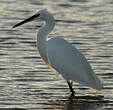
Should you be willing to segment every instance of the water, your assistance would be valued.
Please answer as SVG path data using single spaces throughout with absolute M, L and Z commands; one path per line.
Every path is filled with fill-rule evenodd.
M 40 2 L 36 0 L 0 0 L 0 62 L 0 106 L 1 110 L 17 110 L 21 108 L 28 110 L 34 110 L 41 109 L 54 110 L 52 109 L 61 110 L 105 110 L 113 108 L 113 40 L 113 4 L 112 0 L 107 1 L 105 0 L 94 0 L 96 1 L 88 0 L 52 0 L 54 1 L 41 0 Z M 35 21 L 22 26 L 18 28 L 12 29 L 12 25 L 13 26 L 20 21 L 30 16 L 37 11 L 43 8 L 45 5 L 51 7 L 51 12 L 53 13 L 56 20 L 56 26 L 54 30 L 49 37 L 60 36 L 67 40 L 79 49 L 86 57 L 92 66 L 97 75 L 101 78 L 104 84 L 104 90 L 97 93 L 93 93 L 88 90 L 88 88 L 75 83 L 74 84 L 74 89 L 77 95 L 73 98 L 71 98 L 68 87 L 65 81 L 61 76 L 57 75 L 49 70 L 40 57 L 37 51 L 36 46 L 36 35 L 37 29 L 44 23 Z M 104 98 L 100 97 L 104 96 Z

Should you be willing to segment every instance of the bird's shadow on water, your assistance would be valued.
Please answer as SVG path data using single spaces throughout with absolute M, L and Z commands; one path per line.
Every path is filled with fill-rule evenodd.
M 96 110 L 99 109 L 97 110 L 104 109 L 105 105 L 109 103 L 109 101 L 104 100 L 104 97 L 102 96 L 92 96 L 86 95 L 88 96 L 70 96 L 65 100 L 57 100 L 52 102 L 52 108 L 60 109 L 65 110 Z

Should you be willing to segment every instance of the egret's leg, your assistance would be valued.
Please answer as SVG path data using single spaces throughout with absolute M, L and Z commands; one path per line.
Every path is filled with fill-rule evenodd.
M 73 96 L 75 92 L 74 91 L 72 87 L 72 82 L 73 84 L 72 80 L 71 80 L 67 81 L 67 82 L 70 89 L 70 91 L 72 94 Z

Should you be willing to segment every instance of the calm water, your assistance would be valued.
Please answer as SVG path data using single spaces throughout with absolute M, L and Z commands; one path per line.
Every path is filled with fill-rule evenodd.
M 27 110 L 41 110 L 45 109 L 50 110 L 56 109 L 54 110 L 105 110 L 113 108 L 113 1 L 111 0 L 107 1 L 107 0 L 51 0 L 41 0 L 40 2 L 37 0 L 0 0 L 0 106 L 1 110 L 5 110 L 5 108 L 13 108 L 12 110 L 17 110 L 15 108 L 24 108 Z M 12 29 L 12 26 L 18 22 L 30 16 L 36 12 L 46 6 L 51 7 L 51 12 L 53 13 L 56 20 L 56 26 L 54 30 L 48 37 L 61 36 L 67 40 L 79 49 L 86 57 L 91 64 L 93 68 L 96 73 L 102 80 L 104 84 L 104 90 L 97 93 L 92 93 L 88 88 L 75 83 L 74 84 L 74 90 L 76 91 L 76 95 L 74 98 L 70 98 L 70 95 L 68 87 L 64 79 L 60 76 L 50 71 L 44 63 L 40 57 L 37 51 L 36 46 L 36 36 L 37 30 L 43 23 L 37 23 L 37 21 L 34 21 L 18 28 Z M 99 96 L 104 96 L 104 98 L 99 98 Z

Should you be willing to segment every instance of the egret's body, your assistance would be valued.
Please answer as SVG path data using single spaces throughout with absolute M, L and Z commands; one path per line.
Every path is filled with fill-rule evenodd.
M 55 21 L 52 15 L 45 9 L 44 9 L 42 10 L 41 10 L 36 14 L 30 18 L 27 19 L 14 26 L 15 27 L 16 27 L 22 24 L 32 20 L 35 18 L 39 18 L 45 21 L 46 23 L 39 31 L 37 37 L 37 47 L 41 56 L 46 63 L 47 64 L 52 68 L 61 74 L 66 80 L 73 95 L 74 92 L 72 88 L 72 81 L 75 81 L 80 83 L 84 85 L 92 88 L 97 89 L 99 90 L 103 88 L 103 86 L 100 80 L 96 75 L 92 69 L 90 65 L 86 59 L 83 54 L 82 54 L 74 47 L 69 43 L 63 39 L 59 37 L 54 37 L 48 40 L 47 41 L 48 35 L 53 29 L 55 25 Z

